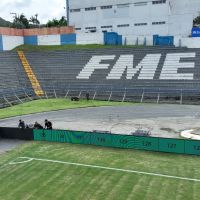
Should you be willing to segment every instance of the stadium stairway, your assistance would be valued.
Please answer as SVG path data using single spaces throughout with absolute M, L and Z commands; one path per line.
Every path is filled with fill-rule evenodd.
M 41 88 L 40 84 L 37 79 L 37 78 L 31 68 L 31 67 L 28 62 L 23 52 L 24 51 L 18 51 L 18 54 L 23 66 L 26 73 L 31 83 L 32 87 L 33 88 L 36 95 L 39 96 L 43 96 L 44 94 L 43 90 Z

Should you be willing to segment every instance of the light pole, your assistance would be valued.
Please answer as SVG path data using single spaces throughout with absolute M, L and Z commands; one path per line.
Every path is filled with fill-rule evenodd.
M 17 13 L 13 12 L 11 12 L 10 15 L 13 15 L 13 18 L 16 19 L 17 17 Z M 10 24 L 9 27 L 11 27 Z M 13 21 L 14 23 L 14 20 Z
M 69 5 L 69 0 L 66 0 L 66 14 L 67 18 L 68 26 L 70 25 L 69 12 L 70 12 Z
M 40 29 L 40 22 L 38 20 L 38 14 L 35 14 L 35 19 L 36 27 L 37 25 Z
M 17 13 L 13 12 L 11 12 L 10 15 L 14 15 L 13 18 L 16 18 L 17 17 Z

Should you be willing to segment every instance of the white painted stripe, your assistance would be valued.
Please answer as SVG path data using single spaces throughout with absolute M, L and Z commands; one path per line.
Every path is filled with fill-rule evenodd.
M 172 179 L 183 180 L 187 181 L 200 182 L 200 179 L 189 178 L 187 177 L 183 177 L 168 175 L 163 174 L 153 173 L 146 172 L 133 170 L 124 169 L 108 167 L 101 166 L 95 165 L 84 164 L 71 162 L 60 161 L 56 160 L 43 159 L 37 158 L 25 157 L 21 157 L 19 158 L 28 159 L 27 163 L 28 162 L 30 162 L 34 160 L 37 161 L 47 162 L 63 164 L 70 165 L 86 167 L 93 168 L 108 170 L 123 172 L 139 174 L 146 175 L 161 177 Z M 14 164 L 14 162 L 11 163 Z M 17 161 L 16 164 L 18 164 Z
M 30 162 L 35 159 L 30 158 L 29 159 L 27 158 L 23 158 L 28 160 L 20 161 L 12 161 L 8 164 L 12 165 L 21 164 Z

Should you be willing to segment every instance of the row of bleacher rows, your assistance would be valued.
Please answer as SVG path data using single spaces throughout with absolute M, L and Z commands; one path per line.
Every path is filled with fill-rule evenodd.
M 76 78 L 85 65 L 90 61 L 91 55 L 96 55 L 107 54 L 109 55 L 116 54 L 117 59 L 120 54 L 134 54 L 135 59 L 134 63 L 140 62 L 144 55 L 150 53 L 160 53 L 165 55 L 168 53 L 194 52 L 197 50 L 189 50 L 177 48 L 172 49 L 158 48 L 160 49 L 150 48 L 145 49 L 115 49 L 85 50 L 62 52 L 64 51 L 52 52 L 44 52 L 26 53 L 27 58 L 29 61 L 40 82 L 41 82 L 43 86 L 54 85 L 57 87 L 62 87 L 68 85 L 77 85 L 75 84 L 83 85 L 88 84 L 95 85 L 105 83 L 118 87 L 139 87 L 158 88 L 158 87 L 167 89 L 170 88 L 175 88 L 180 89 L 189 88 L 193 89 L 196 84 L 197 88 L 199 85 L 199 80 L 191 81 L 191 73 L 194 72 L 194 69 L 187 69 L 188 75 L 179 75 L 180 77 L 175 76 L 176 80 L 166 80 L 172 78 L 173 78 L 173 69 L 174 65 L 170 66 L 170 60 L 168 60 L 167 68 L 169 67 L 170 71 L 167 69 L 162 69 L 162 65 L 164 61 L 162 57 L 159 63 L 154 75 L 152 70 L 152 64 L 150 63 L 149 68 L 147 65 L 147 70 L 143 69 L 142 75 L 136 74 L 131 81 L 126 79 L 125 74 L 123 75 L 121 80 L 114 81 L 115 77 L 106 78 L 111 70 L 111 66 L 107 69 L 95 70 L 91 76 L 89 76 L 90 80 L 78 79 Z M 116 63 L 116 59 L 108 61 L 105 62 L 108 63 L 112 66 Z M 148 80 L 151 76 L 154 76 L 154 81 Z M 184 76 L 186 80 L 178 80 Z M 146 78 L 146 80 L 140 80 L 140 75 L 142 78 Z M 184 72 L 184 69 L 179 69 L 180 72 Z M 163 80 L 160 80 L 160 75 L 162 75 Z M 187 59 L 187 63 L 188 62 L 193 59 Z M 198 74 L 198 72 L 195 68 L 195 73 Z M 119 73 L 118 75 L 116 71 L 116 76 L 119 77 Z M 188 66 L 188 63 L 182 65 Z M 178 70 L 174 69 L 174 73 Z M 86 73 L 88 77 L 89 74 Z
M 24 87 L 29 87 L 31 86 L 29 81 L 23 69 L 19 59 L 16 52 L 1 52 L 0 55 L 0 91 L 3 89 L 8 89 Z
M 182 94 L 184 97 L 197 96 L 199 95 L 200 81 L 197 76 L 200 76 L 200 55 L 199 50 L 178 48 L 149 48 L 133 49 L 109 49 L 89 50 L 67 51 L 41 52 L 24 52 L 27 58 L 42 87 L 46 92 L 47 96 L 58 97 L 60 96 L 65 97 L 68 90 L 69 91 L 67 96 L 75 95 L 84 96 L 84 91 L 91 90 L 91 95 L 96 97 L 94 99 L 128 101 L 137 99 L 140 101 L 145 99 L 145 97 L 155 99 L 161 98 L 159 95 L 175 97 L 176 99 L 180 99 Z M 115 64 L 120 55 L 128 54 L 129 55 L 134 55 L 134 65 L 140 62 L 145 55 L 150 54 L 163 54 L 161 57 L 154 75 L 154 80 L 149 80 L 149 77 L 153 77 L 152 70 L 152 63 L 145 63 L 146 68 L 143 72 L 143 78 L 147 77 L 145 80 L 141 80 L 138 73 L 134 76 L 132 80 L 127 80 L 124 73 L 121 80 L 114 79 L 119 76 L 117 70 L 112 79 L 107 78 L 112 67 L 108 67 L 108 69 L 95 70 L 89 79 L 77 79 L 77 77 L 83 68 L 89 61 L 92 55 L 115 55 L 115 58 L 101 63 L 108 63 L 112 66 Z M 29 89 L 32 93 L 30 96 L 34 96 L 30 82 L 27 77 L 16 52 L 5 52 L 0 54 L 0 93 L 2 102 L 6 103 L 5 96 L 7 100 L 12 101 L 12 96 L 18 103 L 19 99 L 15 95 L 28 99 L 29 99 L 24 92 L 22 96 L 18 91 L 18 88 Z M 160 80 L 159 76 L 162 70 L 164 70 L 165 76 L 169 78 L 173 76 L 173 65 L 170 65 L 171 60 L 168 60 L 168 64 L 166 69 L 163 69 L 164 57 L 167 53 L 184 53 L 196 52 L 197 56 L 196 61 L 197 65 L 195 69 L 195 80 Z M 150 59 L 151 62 L 155 62 L 157 57 Z M 126 62 L 126 59 L 121 59 L 122 65 Z M 193 58 L 188 58 L 186 62 L 190 62 L 191 62 Z M 192 90 L 192 92 L 182 91 L 187 89 Z M 118 71 L 122 71 L 119 63 Z M 126 97 L 124 97 L 124 92 L 126 89 Z M 187 73 L 193 72 L 189 69 Z M 179 72 L 184 71 L 182 68 Z M 189 66 L 185 63 L 185 67 Z M 178 69 L 174 69 L 174 73 Z M 11 97 L 7 97 L 9 93 Z

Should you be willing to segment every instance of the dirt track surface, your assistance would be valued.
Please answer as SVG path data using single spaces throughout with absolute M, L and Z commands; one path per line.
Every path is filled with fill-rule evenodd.
M 57 129 L 72 130 L 92 131 L 94 130 L 109 131 L 113 133 L 130 134 L 134 131 L 138 129 L 151 130 L 153 136 L 159 136 L 173 138 L 178 138 L 181 131 L 187 129 L 196 128 L 200 128 L 200 106 L 186 105 L 171 105 L 141 104 L 130 106 L 104 107 L 91 108 L 75 109 L 71 109 L 59 111 L 55 111 L 46 113 L 42 113 L 11 118 L 10 119 L 0 120 L 0 127 L 17 127 L 19 119 L 23 119 L 27 124 L 32 124 L 36 121 L 43 125 L 46 118 L 53 122 L 53 128 Z

